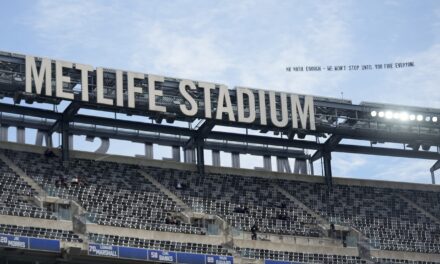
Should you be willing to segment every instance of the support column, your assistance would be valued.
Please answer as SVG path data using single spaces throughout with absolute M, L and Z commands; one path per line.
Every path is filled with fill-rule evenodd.
M 264 155 L 263 158 L 263 166 L 264 170 L 271 171 L 272 171 L 272 167 L 271 156 L 269 155 Z
M 25 144 L 25 128 L 23 127 L 17 127 L 16 136 L 17 143 L 24 144 Z
M 135 157 L 149 159 L 154 159 L 153 148 L 153 144 L 149 142 L 145 142 L 144 145 L 144 154 L 135 155 Z
M 74 136 L 73 134 L 69 134 L 68 136 L 69 144 L 69 150 L 74 150 Z
M 181 158 L 180 155 L 181 157 L 180 150 L 180 146 L 172 146 L 172 160 L 178 162 L 180 162 Z
M 199 174 L 203 176 L 204 174 L 204 165 L 205 167 L 204 160 L 204 152 L 203 141 L 199 141 L 198 143 L 197 141 L 197 166 Z
M 1 125 L 0 136 L 0 141 L 8 141 L 8 132 L 9 126 L 7 125 Z
M 325 152 L 323 153 L 324 167 L 324 171 L 325 181 L 328 187 L 331 187 L 332 185 L 332 177 L 331 160 L 331 152 Z
M 272 171 L 272 169 L 271 156 L 269 155 L 265 155 L 261 157 L 263 157 L 263 167 L 261 167 L 255 166 L 254 169 L 257 170 Z
M 47 135 L 46 138 L 47 146 L 51 148 L 53 147 L 52 135 L 50 135 L 47 133 L 45 134 Z
M 232 167 L 235 168 L 240 168 L 240 157 L 238 152 L 232 152 L 231 155 L 232 163 Z
M 277 171 L 280 172 L 291 173 L 291 169 L 289 163 L 289 161 L 287 157 L 276 157 L 277 165 Z
M 220 167 L 221 163 L 220 155 L 220 151 L 218 150 L 212 150 L 212 160 L 213 166 Z
M 187 149 L 184 149 L 184 162 L 187 163 L 194 163 L 195 161 L 195 149 L 191 148 Z
M 163 160 L 179 162 L 181 161 L 181 159 L 180 146 L 172 146 L 172 157 L 170 158 L 163 157 Z
M 47 147 L 51 148 L 53 146 L 52 142 L 52 138 L 51 135 L 49 135 L 47 131 L 38 130 L 36 136 L 35 145 L 39 146 L 43 146 L 43 141 L 45 142 L 46 146 Z
M 154 159 L 153 144 L 151 143 L 144 143 L 145 153 L 145 157 L 148 159 Z
M 435 184 L 435 171 L 439 169 L 440 169 L 440 160 L 436 161 L 435 163 L 430 169 L 432 181 L 432 184 Z
M 61 146 L 62 152 L 62 160 L 64 161 L 68 161 L 70 157 L 69 156 L 70 144 L 71 142 L 69 134 L 69 122 L 62 120 L 61 121 L 61 132 L 62 142 Z
M 295 160 L 294 167 L 294 173 L 297 174 L 307 174 L 307 163 L 305 159 L 296 158 Z

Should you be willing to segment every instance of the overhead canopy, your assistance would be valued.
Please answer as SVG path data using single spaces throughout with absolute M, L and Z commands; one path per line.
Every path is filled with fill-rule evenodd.
M 0 97 L 12 98 L 16 104 L 0 103 L 0 123 L 4 125 L 34 128 L 50 133 L 63 133 L 64 154 L 68 157 L 68 140 L 64 138 L 69 134 L 86 135 L 176 146 L 188 149 L 194 148 L 203 153 L 203 148 L 233 152 L 317 160 L 324 157 L 327 178 L 331 181 L 331 152 L 339 152 L 440 160 L 438 149 L 440 145 L 440 109 L 416 107 L 366 102 L 357 105 L 350 101 L 324 97 L 292 94 L 239 87 L 230 90 L 224 85 L 193 81 L 98 68 L 77 64 L 32 57 L 32 65 L 27 56 L 0 51 Z M 118 118 L 108 118 L 77 112 L 84 109 L 144 116 L 156 122 L 131 121 Z M 62 114 L 54 111 L 19 105 L 23 100 L 29 103 L 39 102 L 57 105 L 63 101 L 71 101 Z M 387 148 L 374 146 L 377 143 L 400 143 Z M 231 127 L 230 132 L 214 131 L 216 126 Z M 303 150 L 315 150 L 314 155 L 307 155 Z M 348 144 L 341 144 L 345 139 L 354 139 Z M 182 126 L 182 122 L 189 122 L 192 126 Z M 247 132 L 251 130 L 259 131 L 259 135 Z

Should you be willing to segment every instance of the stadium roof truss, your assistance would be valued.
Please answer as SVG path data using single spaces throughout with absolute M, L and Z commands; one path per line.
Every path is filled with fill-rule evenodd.
M 126 140 L 170 146 L 175 146 L 195 150 L 198 167 L 203 172 L 204 161 L 203 150 L 205 149 L 265 156 L 290 157 L 314 162 L 323 159 L 326 182 L 331 184 L 332 173 L 331 164 L 331 153 L 338 152 L 412 158 L 428 159 L 437 161 L 431 169 L 432 175 L 439 166 L 440 155 L 439 151 L 440 141 L 440 109 L 435 109 L 385 104 L 369 103 L 354 104 L 350 101 L 323 97 L 314 97 L 314 110 L 316 130 L 296 129 L 289 127 L 281 128 L 271 125 L 263 126 L 255 122 L 250 124 L 234 123 L 227 120 L 207 119 L 198 114 L 193 117 L 178 114 L 176 109 L 183 99 L 178 93 L 178 79 L 166 78 L 160 88 L 164 91 L 164 96 L 158 97 L 158 105 L 167 105 L 168 112 L 162 113 L 148 111 L 148 98 L 140 96 L 135 99 L 137 107 L 133 109 L 115 106 L 94 104 L 80 100 L 77 94 L 63 112 L 41 109 L 20 104 L 22 100 L 28 103 L 36 102 L 57 105 L 62 100 L 51 96 L 26 93 L 25 87 L 25 55 L 0 52 L 0 98 L 13 98 L 14 104 L 0 103 L 0 122 L 2 126 L 11 126 L 33 128 L 51 134 L 55 132 L 62 135 L 62 151 L 64 160 L 69 158 L 69 135 L 83 135 Z M 112 118 L 83 114 L 78 114 L 81 109 L 104 111 L 123 114 L 145 116 L 156 122 L 144 122 Z M 104 95 L 110 98 L 115 96 L 115 71 L 107 68 L 104 74 Z M 65 85 L 64 89 L 75 93 L 81 83 L 79 72 L 71 68 L 71 82 Z M 93 102 L 95 96 L 96 70 L 88 73 L 89 83 L 89 96 Z M 212 130 L 217 126 L 240 128 L 245 132 L 223 132 Z M 397 143 L 378 148 L 377 143 Z M 182 127 L 182 122 L 198 125 Z M 312 155 L 306 154 L 305 150 L 314 150 Z M 247 133 L 250 129 L 261 133 Z M 216 100 L 215 91 L 213 91 L 212 100 Z M 148 83 L 138 83 L 145 88 Z M 403 115 L 415 117 L 402 119 Z M 340 143 L 348 138 L 350 143 Z M 199 102 L 203 107 L 203 99 Z

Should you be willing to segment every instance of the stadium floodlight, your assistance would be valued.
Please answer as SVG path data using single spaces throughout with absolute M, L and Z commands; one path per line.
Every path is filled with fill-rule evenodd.
M 431 120 L 430 116 L 426 116 L 425 119 L 425 121 L 429 122 Z
M 393 112 L 393 118 L 396 119 L 400 119 L 400 113 L 399 112 L 395 112 L 394 114 Z
M 377 116 L 377 112 L 375 111 L 371 111 L 371 115 L 372 117 L 376 117 Z
M 435 122 L 439 121 L 438 120 L 438 119 L 435 115 L 433 118 L 432 116 L 432 121 Z
M 419 114 L 418 116 L 417 114 L 417 121 L 422 121 L 423 119 L 423 115 Z
M 386 111 L 385 116 L 386 119 L 390 119 L 393 118 L 393 112 L 389 111 Z
M 403 111 L 400 115 L 400 120 L 402 121 L 406 121 L 410 118 L 409 117 L 408 113 L 404 112 Z
M 383 118 L 385 115 L 386 114 L 382 111 L 381 110 L 378 114 L 379 117 Z
M 409 117 L 410 120 L 413 121 L 417 118 L 416 117 L 414 114 L 411 114 Z

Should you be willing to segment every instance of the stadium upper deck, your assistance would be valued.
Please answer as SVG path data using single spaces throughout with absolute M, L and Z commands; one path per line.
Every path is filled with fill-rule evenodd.
M 298 263 L 434 263 L 440 256 L 440 222 L 436 215 L 437 198 L 440 190 L 439 186 L 336 178 L 330 190 L 321 177 L 238 169 L 207 167 L 205 176 L 198 175 L 196 165 L 72 151 L 70 162 L 62 162 L 59 157 L 44 156 L 45 148 L 19 144 L 2 142 L 0 158 L 3 175 L 1 185 L 6 195 L 1 196 L 2 208 L 0 220 L 1 233 L 15 237 L 2 236 L 6 247 L 18 247 L 20 239 L 27 237 L 45 238 L 60 241 L 59 252 L 46 253 L 54 262 L 61 257 L 72 263 L 85 263 L 92 261 L 111 261 L 112 256 L 122 262 L 126 253 L 121 248 L 147 249 L 173 261 L 184 263 L 185 257 L 193 258 L 192 253 L 208 256 L 218 256 L 219 261 L 233 261 L 237 263 L 283 263 L 282 261 Z M 12 251 L 3 249 L 0 254 L 11 260 L 18 259 L 17 255 L 22 249 Z M 251 240 L 252 225 L 258 225 L 257 240 Z M 36 208 L 29 211 L 30 206 L 21 206 L 19 201 L 24 201 Z M 24 240 L 23 245 L 29 249 L 32 244 Z M 38 251 L 25 251 L 34 254 Z
M 439 124 L 440 110 L 375 103 L 354 104 L 347 100 L 280 93 L 239 87 L 230 91 L 223 85 L 99 68 L 80 64 L 0 52 L 0 97 L 13 98 L 14 104 L 0 103 L 0 207 L 0 260 L 9 263 L 123 263 L 141 260 L 145 262 L 211 264 L 254 263 L 280 264 L 293 263 L 439 263 L 440 249 L 439 186 L 377 181 L 332 178 L 331 155 L 334 151 L 439 160 L 440 132 Z M 145 156 L 138 158 L 107 155 L 110 139 L 121 139 L 145 144 Z M 10 126 L 17 128 L 17 143 L 25 143 L 26 129 L 37 129 L 37 142 L 45 135 L 48 148 L 55 133 L 60 134 L 60 149 L 54 152 L 42 147 L 7 142 Z M 72 135 L 102 138 L 101 154 L 72 151 Z M 296 171 L 308 174 L 305 163 L 323 159 L 325 177 L 291 174 L 288 158 L 295 158 Z M 240 153 L 248 153 L 263 157 L 263 170 L 240 170 Z M 153 144 L 171 146 L 175 162 L 153 160 Z M 23 100 L 28 103 L 41 102 L 56 105 L 63 101 L 70 103 L 62 112 L 20 105 Z M 82 109 L 112 112 L 116 118 L 105 118 L 77 112 Z M 219 151 L 231 152 L 233 168 L 221 167 Z M 118 114 L 147 116 L 152 123 L 117 118 Z M 214 126 L 239 127 L 244 133 L 214 131 Z M 344 138 L 370 142 L 370 146 L 340 143 Z M 204 158 L 206 148 L 212 151 L 213 166 L 206 166 Z M 271 156 L 276 156 L 279 173 L 271 171 Z M 388 148 L 373 146 L 385 142 L 398 144 Z M 184 150 L 184 163 L 180 163 L 180 149 Z M 315 150 L 313 155 L 306 154 L 305 150 Z M 275 136 L 265 135 L 270 130 Z M 440 166 L 438 161 L 431 171 Z M 174 124 L 183 121 L 185 126 Z

